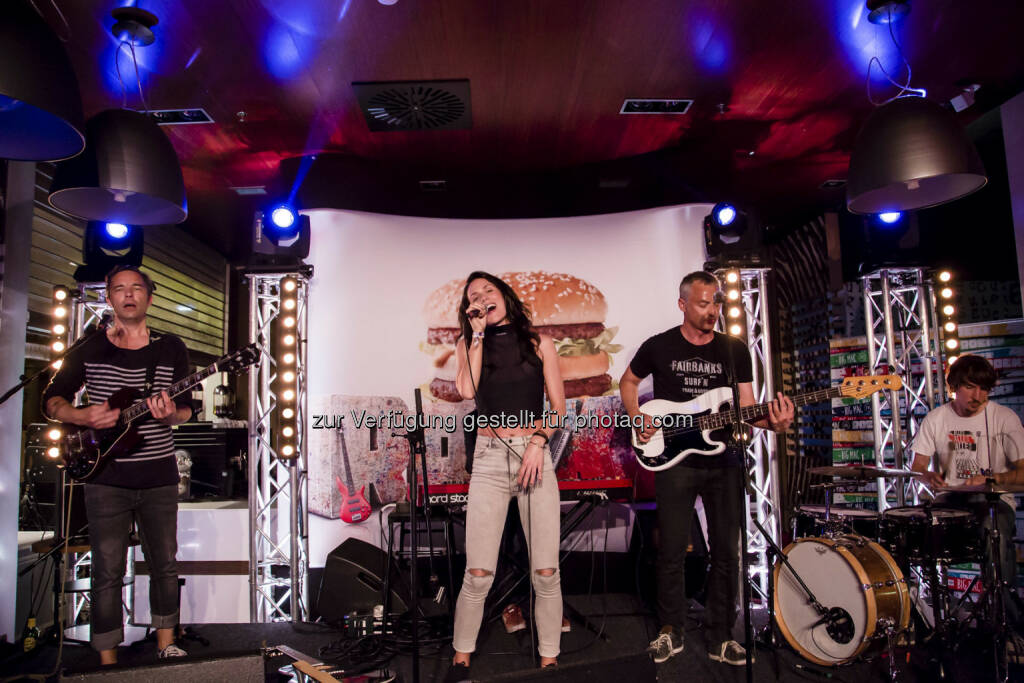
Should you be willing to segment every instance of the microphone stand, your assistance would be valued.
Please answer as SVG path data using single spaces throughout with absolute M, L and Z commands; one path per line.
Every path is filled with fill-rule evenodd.
M 410 501 L 409 509 L 410 541 L 411 545 L 410 554 L 410 599 L 412 662 L 412 683 L 419 683 L 420 666 L 419 657 L 419 587 L 417 575 L 418 532 L 417 509 L 417 496 L 419 488 L 417 481 L 417 458 L 423 458 L 424 468 L 424 505 L 429 507 L 429 501 L 426 480 L 426 447 L 422 416 L 423 416 L 422 401 L 420 389 L 416 388 L 414 392 L 415 399 L 416 421 L 414 429 L 408 431 L 402 436 L 408 440 L 410 448 L 410 454 L 407 473 Z
M 4 393 L 0 398 L 0 406 L 14 395 L 24 388 L 37 380 L 45 373 L 49 371 L 54 363 L 59 360 L 61 361 L 70 353 L 82 345 L 85 341 L 90 339 L 98 333 L 103 332 L 107 329 L 108 323 L 104 321 L 93 330 L 88 332 L 80 337 L 73 343 L 61 354 L 52 360 L 40 370 L 31 376 L 21 375 L 20 382 Z
M 746 658 L 745 666 L 747 683 L 753 683 L 753 658 L 752 654 L 753 642 L 750 611 L 751 593 L 749 579 L 748 535 L 746 520 L 749 510 L 745 494 L 740 496 L 742 511 L 740 519 L 741 531 L 741 563 L 744 611 L 744 643 Z M 733 443 L 740 448 L 742 470 L 744 482 L 744 492 L 750 490 L 749 472 L 746 461 L 747 456 L 743 436 L 745 426 L 743 421 L 734 355 L 730 342 L 728 357 L 729 363 L 729 380 L 733 397 L 733 408 L 731 412 L 733 419 Z
M 742 579 L 744 608 L 744 631 L 746 655 L 746 683 L 753 683 L 753 658 L 752 654 L 753 640 L 750 609 L 751 595 L 749 576 L 749 559 L 747 551 L 748 535 L 746 520 L 749 511 L 745 496 L 741 496 L 742 515 L 741 522 Z M 746 450 L 742 436 L 745 425 L 741 406 L 734 353 L 730 347 L 728 355 L 729 381 L 733 396 L 732 423 L 734 440 L 741 449 L 744 486 L 744 491 L 750 491 L 752 487 L 747 461 Z M 789 561 L 788 557 L 769 535 L 767 531 L 755 518 L 751 519 L 773 552 L 790 572 L 807 596 L 810 603 L 822 618 L 822 623 L 832 623 L 834 617 L 831 612 L 820 603 Z M 774 635 L 773 624 L 769 623 L 771 634 L 769 641 L 774 646 Z M 774 616 L 774 603 L 769 608 Z M 774 588 L 770 599 L 774 602 Z

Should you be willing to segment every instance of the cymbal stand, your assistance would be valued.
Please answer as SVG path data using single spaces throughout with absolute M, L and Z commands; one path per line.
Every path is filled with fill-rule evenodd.
M 1000 494 L 986 491 L 985 496 L 988 504 L 991 527 L 989 531 L 989 559 L 993 567 L 992 580 L 991 585 L 986 585 L 979 602 L 985 604 L 990 623 L 994 630 L 993 650 L 996 680 L 1006 683 L 1009 675 L 1007 646 L 1010 629 L 1007 623 L 1004 592 L 1005 588 L 1002 574 L 1001 559 L 1002 549 L 1001 536 L 997 521 L 997 510 Z

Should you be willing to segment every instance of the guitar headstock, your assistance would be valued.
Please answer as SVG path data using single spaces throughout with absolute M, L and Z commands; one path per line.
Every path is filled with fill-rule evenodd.
M 259 359 L 260 353 L 256 344 L 252 343 L 229 354 L 220 359 L 217 363 L 218 370 L 233 373 L 239 372 L 244 369 L 254 364 Z
M 879 375 L 877 376 L 858 376 L 848 377 L 844 379 L 840 388 L 841 396 L 861 399 L 881 390 L 897 390 L 903 387 L 901 378 L 896 375 Z

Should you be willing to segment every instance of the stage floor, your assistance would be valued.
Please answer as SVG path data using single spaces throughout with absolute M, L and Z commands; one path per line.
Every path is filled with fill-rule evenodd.
M 571 632 L 563 634 L 560 665 L 565 675 L 586 664 L 600 671 L 599 663 L 643 652 L 658 630 L 653 617 L 644 604 L 632 595 L 612 594 L 604 596 L 568 596 L 566 601 L 588 617 L 606 638 L 598 639 L 580 624 L 573 623 Z M 318 624 L 204 624 L 192 630 L 210 643 L 205 645 L 195 640 L 183 643 L 191 658 L 206 660 L 233 655 L 257 653 L 263 646 L 286 645 L 317 659 L 322 648 L 339 639 L 338 634 Z M 507 634 L 499 618 L 484 624 L 472 670 L 474 680 L 486 681 L 499 676 L 504 682 L 535 673 L 529 631 Z M 741 682 L 746 679 L 744 669 L 710 661 L 706 656 L 703 631 L 695 618 L 688 624 L 685 651 L 647 671 L 657 671 L 655 676 L 640 669 L 628 680 Z M 796 667 L 797 663 L 815 671 L 826 671 L 799 658 L 786 646 L 774 653 L 758 648 L 753 680 L 790 682 L 826 679 Z M 991 658 L 983 654 L 984 643 L 965 641 L 950 679 L 957 681 L 991 681 Z M 47 672 L 53 668 L 57 649 L 55 644 L 46 644 L 30 657 L 18 656 L 0 662 L 4 676 Z M 878 656 L 874 660 L 831 669 L 832 680 L 862 683 L 888 680 L 888 659 Z M 934 675 L 926 670 L 927 654 L 924 645 L 898 650 L 899 682 L 912 683 L 934 680 Z M 420 681 L 441 681 L 450 660 L 451 648 L 447 646 L 423 649 L 420 658 Z M 65 644 L 61 669 L 70 674 L 91 672 L 98 668 L 98 655 L 87 647 Z M 127 669 L 156 663 L 154 642 L 144 642 L 121 648 L 119 668 Z M 401 681 L 412 682 L 412 661 L 410 656 L 398 655 L 387 666 Z M 1009 680 L 1024 680 L 1024 667 L 1013 666 Z M 754 611 L 755 625 L 764 623 L 767 616 L 764 611 Z M 268 670 L 267 681 L 288 680 Z M 589 683 L 611 680 L 598 676 L 588 676 Z M 700 617 L 698 604 L 692 616 Z

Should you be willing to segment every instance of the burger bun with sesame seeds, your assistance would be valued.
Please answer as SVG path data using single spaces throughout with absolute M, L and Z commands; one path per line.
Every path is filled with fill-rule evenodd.
M 559 354 L 559 368 L 564 384 L 566 398 L 602 395 L 612 387 L 611 377 L 607 374 L 610 362 L 609 353 L 620 349 L 609 342 L 615 331 L 606 329 L 604 323 L 608 305 L 601 291 L 584 280 L 568 274 L 542 271 L 500 273 L 496 275 L 509 284 L 523 302 L 537 332 L 552 337 Z M 455 386 L 455 368 L 454 345 L 460 334 L 457 313 L 466 280 L 457 279 L 444 284 L 428 296 L 423 311 L 428 327 L 427 342 L 420 347 L 432 356 L 433 379 L 429 391 L 437 398 L 448 401 L 462 400 Z

